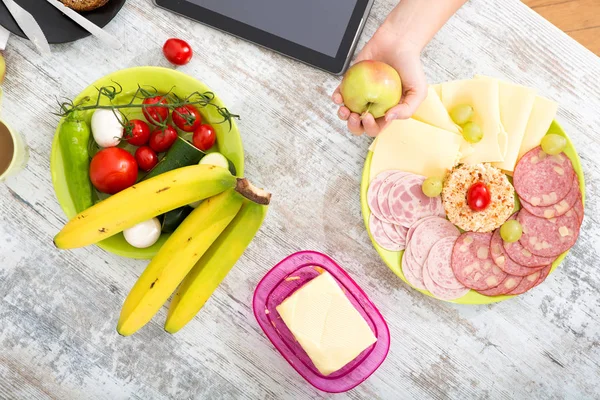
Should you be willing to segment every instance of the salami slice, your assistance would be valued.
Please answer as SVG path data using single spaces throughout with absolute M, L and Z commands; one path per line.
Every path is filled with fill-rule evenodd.
M 371 214 L 369 221 L 369 229 L 373 238 L 378 245 L 386 250 L 393 251 L 400 251 L 401 245 L 392 241 L 386 234 L 383 228 L 382 221 L 377 218 L 374 214 Z
M 549 275 L 551 271 L 552 267 L 552 265 L 549 265 L 540 270 L 540 275 L 538 280 L 535 285 L 536 286 L 537 286 L 544 282 Z
M 425 286 L 429 292 L 437 298 L 443 300 L 451 301 L 462 297 L 468 293 L 470 289 L 463 286 L 457 289 L 449 289 L 441 286 L 434 282 L 431 277 L 429 271 L 427 267 L 425 267 L 423 273 L 423 277 Z
M 378 203 L 378 192 L 385 179 L 399 171 L 393 170 L 388 170 L 380 173 L 372 180 L 369 186 L 367 193 L 367 202 L 369 207 L 371 211 L 375 216 L 381 220 L 383 219 Z
M 513 183 L 516 191 L 520 197 L 533 206 L 547 206 L 555 204 L 565 198 L 571 188 L 573 177 L 575 173 L 570 159 L 563 153 L 551 156 L 547 154 L 538 146 L 524 155 L 516 165 L 513 176 Z
M 578 216 L 572 209 L 562 216 L 550 219 L 540 218 L 533 215 L 526 210 L 521 210 L 517 218 L 522 225 L 523 233 L 519 241 L 525 249 L 529 250 L 533 254 L 544 257 L 556 257 L 571 248 L 575 243 L 578 237 L 580 225 Z
M 421 266 L 413 261 L 411 252 L 409 247 L 407 247 L 402 257 L 402 270 L 405 277 L 409 284 L 418 289 L 426 290 L 426 288 L 423 279 L 423 273 L 422 266 Z
M 485 290 L 479 290 L 478 292 L 483 295 L 490 296 L 494 296 L 503 295 L 507 294 L 516 288 L 520 283 L 523 279 L 523 277 L 519 277 L 511 275 L 507 275 L 507 277 L 496 287 Z
M 524 293 L 534 287 L 539 279 L 540 275 L 540 270 L 530 275 L 524 276 L 520 283 L 511 291 L 506 294 L 511 295 L 519 295 Z
M 465 232 L 459 237 L 454 246 L 452 256 L 452 268 L 457 280 L 465 286 L 479 291 L 489 289 L 498 286 L 505 278 L 507 274 L 497 267 L 492 260 L 490 253 L 490 244 L 492 233 L 487 233 Z
M 423 266 L 431 249 L 439 240 L 448 237 L 457 238 L 460 234 L 459 229 L 446 219 L 439 217 L 434 218 L 428 218 L 418 225 L 413 232 L 409 245 L 415 261 Z
M 439 240 L 431 249 L 427 258 L 425 266 L 432 281 L 443 288 L 456 290 L 465 288 L 456 278 L 452 269 L 451 262 L 453 249 L 456 238 L 452 236 Z
M 500 235 L 500 229 L 498 229 L 493 233 L 490 245 L 490 250 L 493 261 L 499 268 L 508 274 L 519 276 L 527 276 L 535 272 L 544 268 L 544 266 L 534 267 L 526 267 L 515 262 L 511 258 L 507 256 L 503 246 L 503 241 Z
M 534 255 L 522 246 L 520 242 L 517 241 L 512 243 L 503 242 L 503 246 L 506 253 L 512 261 L 525 267 L 542 267 L 553 263 L 556 257 L 542 257 Z M 514 213 L 509 219 L 515 219 L 518 213 Z
M 408 228 L 420 219 L 431 215 L 446 216 L 443 212 L 443 206 L 441 206 L 441 197 L 430 198 L 425 195 L 422 190 L 422 185 L 426 177 L 410 174 L 396 181 L 389 192 L 388 199 L 389 209 L 391 213 L 392 221 Z
M 395 223 L 389 207 L 388 199 L 392 188 L 397 181 L 408 175 L 408 173 L 401 171 L 396 171 L 389 176 L 385 178 L 380 187 L 377 194 L 377 201 L 380 212 L 382 216 L 381 220 L 391 223 Z
M 399 250 L 404 250 L 406 237 L 404 236 L 400 236 L 395 228 L 395 225 L 384 221 L 381 221 L 383 230 L 388 237 L 391 241 L 398 245 Z
M 575 173 L 570 191 L 564 199 L 555 204 L 547 206 L 540 206 L 536 207 L 532 205 L 524 200 L 521 200 L 521 206 L 534 215 L 541 218 L 553 218 L 561 216 L 573 208 L 577 201 L 581 196 L 578 177 Z
M 576 203 L 573 208 L 573 210 L 577 215 L 579 219 L 580 226 L 582 225 L 584 218 L 584 209 L 583 202 L 581 196 L 580 197 Z

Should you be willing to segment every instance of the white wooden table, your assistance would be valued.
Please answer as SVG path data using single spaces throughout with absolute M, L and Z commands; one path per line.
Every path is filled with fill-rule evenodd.
M 276 351 L 255 322 L 250 305 L 254 287 L 266 271 L 288 254 L 306 248 L 328 253 L 345 267 L 376 303 L 388 321 L 393 339 L 387 360 L 365 384 L 339 398 L 503 398 L 578 399 L 600 397 L 600 232 L 598 228 L 600 184 L 600 60 L 517 0 L 472 0 L 446 25 L 424 52 L 423 60 L 430 83 L 472 76 L 477 73 L 496 76 L 538 88 L 542 94 L 561 103 L 558 117 L 580 152 L 587 181 L 586 219 L 580 239 L 561 267 L 540 287 L 516 299 L 489 306 L 460 306 L 436 301 L 408 288 L 380 261 L 367 236 L 359 206 L 359 181 L 370 138 L 349 136 L 328 96 L 340 79 L 154 7 L 149 0 L 130 0 L 107 29 L 126 43 L 120 52 L 102 47 L 93 37 L 71 44 L 53 46 L 53 56 L 42 60 L 27 42 L 13 36 L 5 53 L 9 67 L 2 115 L 16 129 L 24 134 L 31 147 L 31 159 L 26 170 L 0 187 L 0 398 L 68 399 L 317 398 L 323 395 L 304 382 Z M 130 338 L 119 337 L 115 329 L 122 301 L 147 263 L 120 258 L 93 247 L 68 252 L 55 250 L 51 239 L 66 221 L 53 193 L 49 169 L 50 146 L 56 123 L 56 96 L 73 97 L 97 78 L 119 69 L 144 65 L 167 66 L 160 49 L 167 37 L 188 38 L 197 53 L 192 63 L 180 69 L 210 85 L 242 119 L 239 123 L 245 145 L 248 177 L 273 191 L 273 202 L 266 223 L 239 263 L 194 321 L 174 337 L 164 332 L 165 309 L 148 326 Z M 370 37 L 396 2 L 392 0 L 376 0 L 361 42 Z

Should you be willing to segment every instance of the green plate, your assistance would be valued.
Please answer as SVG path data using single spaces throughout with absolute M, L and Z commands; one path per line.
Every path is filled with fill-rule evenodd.
M 394 252 L 383 249 L 374 240 L 369 229 L 369 224 L 370 210 L 367 201 L 367 193 L 369 181 L 371 161 L 373 153 L 369 151 L 365 163 L 361 184 L 361 206 L 364 222 L 374 247 L 387 266 L 399 277 L 408 284 L 408 283 L 402 272 L 401 263 L 402 257 L 404 252 Z M 546 134 L 552 133 L 561 135 L 567 139 L 567 146 L 564 152 L 570 159 L 579 178 L 580 185 L 582 194 L 582 198 L 585 205 L 585 185 L 583 172 L 580 159 L 571 140 L 558 123 L 554 121 Z M 490 297 L 482 295 L 471 289 L 465 296 L 450 302 L 461 304 L 487 304 L 502 301 L 514 297 L 506 295 Z M 556 269 L 564 259 L 568 253 L 568 251 L 558 257 L 552 266 L 551 273 Z M 433 297 L 430 292 L 414 288 L 426 295 Z
M 138 84 L 152 86 L 162 93 L 171 91 L 180 97 L 184 97 L 195 91 L 202 92 L 211 91 L 208 87 L 198 80 L 180 72 L 165 68 L 155 67 L 136 67 L 115 72 L 106 76 L 95 82 L 78 95 L 74 102 L 76 103 L 88 95 L 94 99 L 97 95 L 97 87 L 112 85 L 116 82 L 123 86 L 123 92 L 113 101 L 116 103 L 129 101 L 133 93 L 137 90 Z M 223 119 L 216 111 L 214 107 L 205 107 L 201 112 L 203 119 L 209 123 L 213 123 L 216 132 L 218 150 L 232 162 L 236 168 L 238 176 L 244 176 L 244 155 L 242 143 L 238 128 L 233 120 L 231 131 L 228 123 L 216 124 Z M 62 209 L 68 218 L 72 218 L 77 214 L 67 186 L 67 178 L 63 167 L 62 156 L 58 140 L 58 133 L 63 121 L 62 119 L 57 128 L 52 145 L 50 165 L 53 184 L 58 201 Z M 157 243 L 147 249 L 138 249 L 127 243 L 121 232 L 97 244 L 105 250 L 120 256 L 138 259 L 149 259 L 153 257 L 171 234 L 162 234 Z M 138 118 L 143 114 L 137 110 L 130 113 L 125 112 L 129 118 Z M 83 115 L 89 124 L 94 111 L 89 111 Z M 214 103 L 222 107 L 225 105 L 215 96 Z

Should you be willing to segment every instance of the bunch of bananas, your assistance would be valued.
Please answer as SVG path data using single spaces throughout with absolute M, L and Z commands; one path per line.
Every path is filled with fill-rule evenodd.
M 75 216 L 53 240 L 59 249 L 70 249 L 94 244 L 148 219 L 196 201 L 204 200 L 184 221 L 169 238 L 149 264 L 128 295 L 123 306 L 117 328 L 120 334 L 126 336 L 133 334 L 151 320 L 175 290 L 179 287 L 170 305 L 165 328 L 169 333 L 175 333 L 184 326 L 195 316 L 241 256 L 257 232 L 265 218 L 271 195 L 253 186 L 245 179 L 235 178 L 227 169 L 206 165 L 195 165 L 174 170 L 139 183 L 97 204 Z M 145 204 L 145 207 L 130 207 L 137 204 Z

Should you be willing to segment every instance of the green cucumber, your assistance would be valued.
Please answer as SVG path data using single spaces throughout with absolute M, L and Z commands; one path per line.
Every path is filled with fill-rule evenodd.
M 184 206 L 166 213 L 163 215 L 162 228 L 162 233 L 173 233 L 176 229 L 193 210 L 193 208 L 188 206 Z
M 198 164 L 205 154 L 189 142 L 179 137 L 159 162 L 143 179 L 143 181 L 172 170 L 183 167 Z

